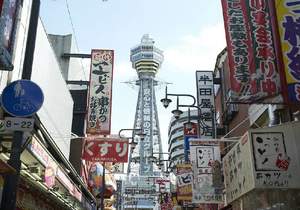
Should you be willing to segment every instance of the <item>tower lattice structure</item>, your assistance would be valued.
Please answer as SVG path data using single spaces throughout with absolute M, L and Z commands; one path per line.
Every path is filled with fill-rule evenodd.
M 147 34 L 142 37 L 140 44 L 131 49 L 130 60 L 132 63 L 132 67 L 137 70 L 138 78 L 136 84 L 139 88 L 134 125 L 134 129 L 142 129 L 144 136 L 143 140 L 140 139 L 137 146 L 130 154 L 128 169 L 128 173 L 134 173 L 143 176 L 152 176 L 161 172 L 157 164 L 159 159 L 162 159 L 162 146 L 160 133 L 158 116 L 155 93 L 155 87 L 157 83 L 155 76 L 163 61 L 163 51 L 154 46 L 154 40 Z

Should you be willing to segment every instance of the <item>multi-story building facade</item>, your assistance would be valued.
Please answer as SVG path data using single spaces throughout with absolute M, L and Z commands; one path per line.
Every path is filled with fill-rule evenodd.
M 17 197 L 16 206 L 21 209 L 95 209 L 95 198 L 88 190 L 86 185 L 69 161 L 71 131 L 73 111 L 73 100 L 66 83 L 66 79 L 50 42 L 42 21 L 36 16 L 37 25 L 34 27 L 34 16 L 31 12 L 37 12 L 37 10 L 31 10 L 31 8 L 37 9 L 39 1 L 23 0 L 25 1 L 2 1 L 3 5 L 12 4 L 16 9 L 14 15 L 10 16 L 14 22 L 14 33 L 10 34 L 13 45 L 9 47 L 12 59 L 13 70 L 8 72 L 1 70 L 0 88 L 2 92 L 6 85 L 16 80 L 23 79 L 25 70 L 29 76 L 25 79 L 30 79 L 38 85 L 42 89 L 44 96 L 44 102 L 41 108 L 33 117 L 35 120 L 35 125 L 33 131 L 24 134 L 24 142 L 21 154 L 21 161 L 20 180 L 16 190 Z M 0 132 L 1 146 L 1 151 L 0 156 L 4 166 L 11 155 L 11 147 L 12 143 L 15 139 L 11 131 L 4 130 Z M 32 68 L 24 69 L 24 60 L 28 61 L 28 56 L 33 56 Z M 4 176 L 0 175 L 1 180 L 0 185 L 1 190 L 5 187 L 6 179 L 9 175 Z M 9 115 L 1 108 L 1 121 Z M 25 49 L 31 47 L 30 53 Z M 27 42 L 28 38 L 32 41 Z M 1 20 L 5 19 L 1 16 Z M 34 55 L 30 55 L 34 51 Z
M 189 117 L 188 111 L 183 112 L 179 117 L 179 118 L 172 117 L 169 125 L 168 134 L 168 138 L 169 136 L 168 142 L 169 148 L 168 148 L 170 164 L 169 167 L 173 168 L 177 165 L 175 164 L 184 163 L 185 161 L 184 140 L 184 123 L 187 123 L 188 121 L 197 123 L 198 121 L 198 110 L 192 110 L 190 111 L 190 115 Z
M 230 79 L 230 71 L 228 63 L 227 51 L 226 48 L 218 55 L 214 73 L 215 78 L 221 82 L 215 86 L 216 117 L 217 127 L 218 127 L 225 131 L 224 134 L 218 136 L 218 138 L 225 137 L 224 139 L 236 140 L 237 142 L 247 132 L 252 129 L 256 129 L 259 132 L 266 132 L 265 128 L 275 128 L 278 124 L 283 126 L 289 121 L 294 121 L 298 119 L 295 116 L 300 107 L 294 106 L 286 106 L 282 104 L 245 104 L 231 103 Z M 297 201 L 299 190 L 295 189 L 287 188 L 284 190 L 273 187 L 257 188 L 255 187 L 246 194 L 241 193 L 243 189 L 243 185 L 232 194 L 234 199 L 227 198 L 226 207 L 222 209 L 235 209 L 233 210 L 242 209 L 296 209 L 299 204 Z M 221 145 L 221 151 L 223 158 L 228 153 L 233 154 L 237 147 L 234 146 L 238 143 L 230 142 L 223 143 Z M 231 186 L 238 184 L 239 178 L 234 178 L 230 186 L 225 184 L 225 192 L 232 190 Z M 224 160 L 222 160 L 225 179 L 228 179 L 228 175 L 226 176 L 228 165 L 224 166 Z M 253 171 L 247 171 L 248 173 L 241 175 L 248 178 Z M 287 201 L 287 197 L 294 197 L 294 200 Z M 241 163 L 247 165 L 246 160 L 243 159 Z M 245 186 L 249 187 L 248 182 L 244 180 Z M 239 174 L 246 173 L 244 172 L 238 172 Z M 267 169 L 266 174 L 268 175 Z

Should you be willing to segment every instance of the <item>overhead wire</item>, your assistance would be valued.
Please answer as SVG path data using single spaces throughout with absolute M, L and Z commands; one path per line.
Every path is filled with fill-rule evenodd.
M 72 15 L 71 14 L 70 7 L 68 1 L 69 0 L 65 0 L 67 10 L 69 19 L 70 21 L 71 26 L 73 34 L 74 34 L 75 46 L 77 51 L 80 52 L 79 49 L 79 47 L 76 33 L 74 24 L 73 23 Z M 87 81 L 86 71 L 85 73 L 83 63 L 82 61 L 82 58 L 80 58 L 81 67 L 83 74 L 85 80 Z

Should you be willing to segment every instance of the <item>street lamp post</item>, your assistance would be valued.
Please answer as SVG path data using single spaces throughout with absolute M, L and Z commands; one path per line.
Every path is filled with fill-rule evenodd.
M 183 112 L 179 109 L 180 107 L 184 108 L 188 108 L 188 120 L 187 127 L 190 128 L 192 127 L 190 120 L 190 108 L 196 108 L 198 111 L 198 120 L 197 118 L 198 124 L 198 135 L 200 135 L 200 128 L 201 126 L 204 130 L 206 128 L 205 123 L 202 122 L 201 115 L 201 104 L 200 106 L 196 106 L 196 99 L 193 95 L 187 94 L 178 94 L 168 93 L 167 88 L 167 86 L 166 85 L 165 92 L 165 98 L 161 99 L 161 101 L 164 107 L 167 108 L 172 101 L 172 100 L 168 98 L 168 96 L 175 97 L 177 97 L 176 104 L 176 109 L 172 111 L 171 111 L 176 119 L 178 119 Z M 193 103 L 189 104 L 179 104 L 179 97 L 187 97 L 192 99 L 193 101 Z M 213 132 L 213 135 L 215 135 L 215 132 Z
M 131 147 L 131 152 L 134 150 L 138 143 L 138 141 L 135 141 L 135 137 L 138 136 L 140 139 L 140 141 L 143 141 L 145 137 L 145 134 L 144 134 L 142 129 L 138 128 L 134 128 L 132 129 L 123 129 L 119 130 L 118 134 L 119 138 L 125 138 L 132 141 L 129 142 L 129 143 Z M 131 131 L 131 136 L 125 136 L 121 133 L 128 132 Z M 128 166 L 127 172 L 127 176 L 130 172 L 130 166 Z M 129 160 L 130 163 L 131 161 L 131 155 L 132 153 L 130 153 Z M 136 202 L 135 208 L 137 208 L 137 204 Z M 123 199 L 123 198 L 124 197 L 120 198 Z M 123 202 L 123 200 L 120 201 Z M 123 208 L 123 205 L 122 206 Z

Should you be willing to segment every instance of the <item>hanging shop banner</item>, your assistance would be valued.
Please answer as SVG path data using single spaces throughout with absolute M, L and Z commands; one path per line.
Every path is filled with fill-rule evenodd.
M 270 13 L 270 5 L 274 1 L 262 0 L 258 1 L 250 0 L 222 0 L 223 13 L 227 44 L 228 55 L 230 71 L 230 83 L 232 92 L 231 99 L 232 102 L 247 102 L 249 103 L 259 101 L 279 94 L 281 90 L 280 79 L 277 64 L 274 43 L 274 39 L 272 31 L 275 27 L 272 23 L 272 16 Z
M 188 161 L 190 160 L 189 155 L 190 155 L 189 140 L 191 138 L 197 138 L 198 136 L 198 128 L 197 123 L 189 122 L 189 123 L 191 126 L 190 128 L 187 123 L 184 123 L 184 145 L 185 161 L 189 162 Z
M 299 21 L 300 15 L 300 1 L 283 0 L 281 1 L 276 1 L 276 8 L 278 27 L 280 38 L 281 48 L 283 60 L 284 70 L 286 81 L 288 88 L 288 98 L 290 102 L 300 102 L 300 70 L 299 59 L 300 47 Z
M 1 0 L 0 3 L 0 69 L 3 70 L 11 71 L 13 70 L 12 59 L 12 53 L 15 37 L 16 22 L 18 10 L 19 1 L 17 0 Z
M 229 203 L 235 200 L 244 194 L 255 188 L 256 189 L 300 189 L 300 183 L 299 179 L 300 173 L 299 159 L 298 152 L 300 148 L 300 144 L 297 137 L 300 135 L 300 122 L 293 122 L 267 128 L 253 129 L 243 136 L 240 140 L 226 155 L 223 159 L 223 168 L 225 180 L 226 196 L 227 202 Z
M 91 192 L 94 196 L 98 196 L 101 192 L 101 190 L 103 186 L 102 180 L 103 178 L 103 167 L 100 163 L 96 162 L 91 165 L 91 166 L 88 173 L 88 187 Z
M 199 119 L 200 127 L 200 132 L 199 136 L 206 139 L 213 138 L 215 135 L 214 121 L 215 119 L 213 114 L 215 105 L 214 96 L 213 71 L 196 71 L 197 96 L 198 107 L 201 107 L 201 112 L 199 109 L 200 121 Z
M 207 139 L 191 139 L 190 142 L 191 162 L 193 171 L 193 182 L 192 186 L 193 192 L 193 197 L 192 202 L 195 203 L 206 204 L 210 204 L 223 203 L 223 197 L 222 195 L 223 187 L 221 175 L 221 162 L 219 142 L 217 140 Z
M 129 144 L 128 139 L 121 138 L 117 138 L 95 137 L 86 137 L 85 141 L 82 158 L 89 161 L 113 162 L 118 163 L 124 163 L 128 161 L 128 150 Z
M 97 50 L 93 49 L 91 53 L 91 66 L 90 77 L 89 94 L 89 98 L 87 126 L 87 133 L 92 134 L 110 134 L 111 124 L 112 88 L 113 74 L 114 50 Z
M 177 200 L 180 201 L 191 201 L 192 199 L 192 179 L 193 181 L 192 169 L 191 164 L 178 164 L 176 165 L 177 187 Z

